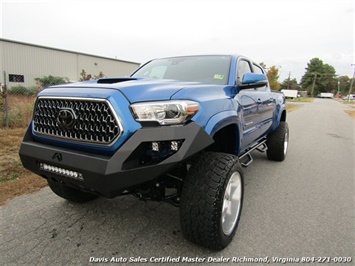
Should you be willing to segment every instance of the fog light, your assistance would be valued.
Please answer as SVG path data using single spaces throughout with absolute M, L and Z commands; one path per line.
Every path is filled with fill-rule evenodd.
M 40 163 L 39 166 L 40 170 L 53 173 L 71 178 L 76 180 L 83 181 L 84 181 L 83 175 L 81 173 L 74 171 L 69 170 L 54 166 L 43 163 Z
M 152 142 L 152 150 L 158 152 L 160 151 L 160 147 L 159 142 Z
M 179 147 L 179 142 L 177 141 L 171 141 L 171 145 L 169 146 L 171 146 L 171 150 L 174 151 L 178 151 Z

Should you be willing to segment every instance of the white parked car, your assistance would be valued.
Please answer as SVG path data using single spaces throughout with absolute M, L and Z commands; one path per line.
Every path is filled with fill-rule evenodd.
M 352 94 L 348 95 L 344 97 L 343 96 L 343 100 L 349 100 L 350 98 L 350 101 L 355 101 L 355 94 Z

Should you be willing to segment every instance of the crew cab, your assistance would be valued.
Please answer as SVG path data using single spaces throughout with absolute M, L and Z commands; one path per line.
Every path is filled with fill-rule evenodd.
M 100 196 L 110 198 L 122 195 L 131 194 L 142 200 L 164 201 L 180 208 L 181 229 L 185 237 L 193 242 L 214 250 L 223 249 L 231 242 L 236 231 L 243 203 L 243 177 L 242 166 L 248 166 L 253 160 L 251 153 L 254 149 L 265 152 L 270 160 L 283 161 L 287 155 L 289 131 L 286 119 L 285 99 L 282 93 L 272 92 L 262 67 L 246 57 L 235 55 L 205 55 L 164 58 L 152 60 L 143 65 L 130 76 L 105 78 L 93 81 L 53 86 L 40 92 L 35 103 L 33 119 L 24 137 L 20 150 L 20 156 L 24 167 L 46 179 L 53 192 L 69 201 L 84 203 Z

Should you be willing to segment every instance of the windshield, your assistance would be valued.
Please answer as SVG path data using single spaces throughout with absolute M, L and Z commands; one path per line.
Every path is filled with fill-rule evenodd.
M 231 58 L 230 56 L 190 56 L 188 57 L 181 57 L 169 58 L 153 60 L 145 65 L 132 75 L 132 77 L 148 78 L 153 79 L 172 79 L 182 81 L 188 81 L 222 85 L 227 85 Z

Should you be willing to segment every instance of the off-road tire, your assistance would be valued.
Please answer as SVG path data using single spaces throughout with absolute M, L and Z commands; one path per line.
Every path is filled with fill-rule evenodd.
M 98 196 L 93 194 L 86 193 L 76 189 L 69 187 L 62 183 L 58 181 L 52 179 L 48 179 L 48 184 L 52 191 L 57 195 L 69 201 L 77 203 L 85 203 L 89 201 L 91 201 L 97 198 L 98 198 Z
M 267 144 L 268 149 L 267 150 L 267 156 L 269 160 L 278 161 L 283 161 L 285 158 L 287 154 L 289 139 L 289 130 L 287 122 L 285 122 L 281 121 L 279 126 L 274 132 L 269 135 L 268 135 L 266 144 Z
M 230 154 L 211 152 L 205 152 L 193 160 L 183 185 L 180 206 L 180 221 L 183 234 L 190 241 L 213 250 L 220 250 L 226 247 L 232 240 L 235 235 L 241 212 L 243 200 L 243 178 L 242 169 L 237 157 Z M 240 198 L 237 204 L 229 204 L 239 210 L 235 214 L 236 219 L 232 222 L 227 234 L 225 232 L 225 222 L 222 222 L 222 218 L 226 217 L 223 211 L 226 194 L 227 186 L 231 192 L 230 181 L 236 178 L 239 180 L 239 187 L 240 191 L 232 193 L 233 195 L 238 194 Z

